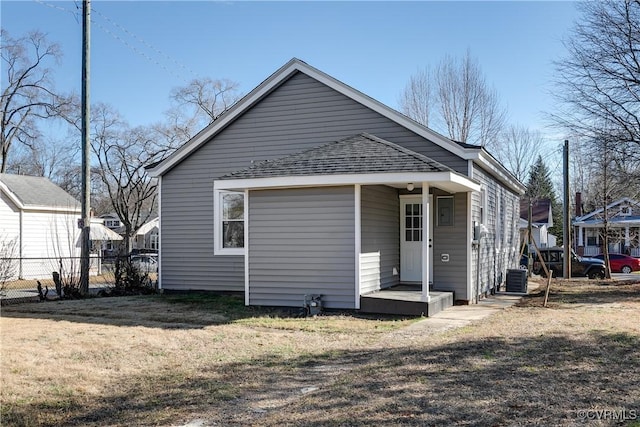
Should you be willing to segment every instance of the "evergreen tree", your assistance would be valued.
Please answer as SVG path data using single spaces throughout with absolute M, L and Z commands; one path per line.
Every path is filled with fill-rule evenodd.
M 527 189 L 524 197 L 529 197 L 533 200 L 540 199 L 550 199 L 552 210 L 553 226 L 549 230 L 550 233 L 556 236 L 558 245 L 562 245 L 563 235 L 563 210 L 560 202 L 559 202 L 551 179 L 550 172 L 541 155 L 539 155 L 535 163 L 531 166 L 527 183 Z

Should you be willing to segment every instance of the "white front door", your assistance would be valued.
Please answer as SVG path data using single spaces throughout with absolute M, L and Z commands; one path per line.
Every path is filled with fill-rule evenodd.
M 400 218 L 401 222 L 400 231 L 400 256 L 401 260 L 400 265 L 400 282 L 422 282 L 422 240 L 423 214 L 422 195 L 416 196 L 401 196 L 400 207 Z M 429 281 L 432 282 L 433 272 L 432 267 L 433 263 L 430 261 Z M 430 227 L 429 235 L 432 236 L 432 225 L 433 221 L 429 221 Z M 429 202 L 432 206 L 432 195 L 429 195 Z M 432 257 L 432 251 L 429 250 L 428 256 Z M 427 247 L 431 248 L 431 241 Z

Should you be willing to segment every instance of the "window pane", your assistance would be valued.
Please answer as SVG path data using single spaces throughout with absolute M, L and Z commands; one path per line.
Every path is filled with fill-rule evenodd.
M 244 221 L 223 221 L 223 239 L 222 243 L 224 248 L 244 248 Z
M 407 215 L 405 223 L 405 227 L 406 229 L 410 229 L 412 226 L 412 217 L 408 216 Z
M 420 213 L 420 209 L 421 205 L 419 204 L 413 204 L 413 214 L 415 215 L 419 215 Z
M 413 220 L 413 228 L 421 228 L 421 217 L 414 217 Z
M 223 194 L 222 198 L 223 216 L 223 220 L 236 219 L 244 219 L 244 194 Z
M 412 241 L 412 231 L 410 230 L 406 230 L 405 239 L 405 241 L 409 242 Z
M 411 215 L 412 211 L 411 208 L 412 210 L 411 204 L 407 204 L 406 206 L 405 204 L 405 214 L 407 215 Z
M 413 241 L 421 241 L 421 235 L 420 237 L 421 231 L 419 230 L 414 230 L 413 233 Z

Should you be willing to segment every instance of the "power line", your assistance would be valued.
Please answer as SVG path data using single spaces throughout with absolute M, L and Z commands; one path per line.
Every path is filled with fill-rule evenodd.
M 92 7 L 91 11 L 97 14 L 110 24 L 123 32 L 130 37 L 143 45 L 157 54 L 165 58 L 195 78 L 197 75 L 193 70 L 176 60 L 166 53 L 155 47 L 141 37 L 136 35 L 101 12 Z M 146 60 L 156 65 L 170 74 L 185 82 L 189 81 L 184 74 L 179 73 L 172 70 L 132 44 L 92 18 L 91 22 L 104 32 L 124 45 L 136 54 L 142 57 Z M 60 6 L 40 0 L 33 0 L 37 3 L 72 15 L 79 25 L 79 12 L 70 10 Z M 79 9 L 76 1 L 76 9 Z
M 149 43 L 142 38 L 111 19 L 107 16 L 94 8 L 91 9 L 102 17 L 112 25 L 118 28 L 130 36 L 158 54 L 164 57 L 182 69 L 190 73 L 193 77 L 197 77 L 196 73 L 191 69 L 185 65 L 179 62 L 174 58 Z

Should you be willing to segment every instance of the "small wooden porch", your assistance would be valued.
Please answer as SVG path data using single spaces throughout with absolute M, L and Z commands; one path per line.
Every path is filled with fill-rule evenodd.
M 360 311 L 364 313 L 389 314 L 420 316 L 430 317 L 447 308 L 453 306 L 454 300 L 453 292 L 437 291 L 429 291 L 429 301 L 424 301 L 422 296 L 421 285 L 413 285 L 401 284 L 375 292 L 360 296 Z

